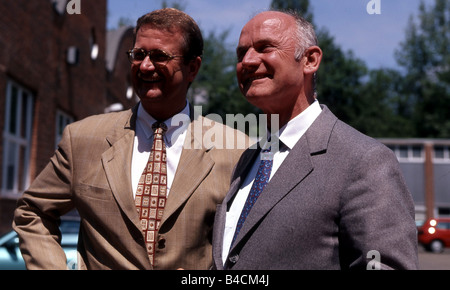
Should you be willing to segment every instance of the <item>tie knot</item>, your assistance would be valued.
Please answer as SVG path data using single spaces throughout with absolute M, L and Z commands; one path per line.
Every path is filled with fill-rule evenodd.
M 156 122 L 152 124 L 152 128 L 155 134 L 164 134 L 167 130 L 168 129 L 165 123 L 163 122 Z

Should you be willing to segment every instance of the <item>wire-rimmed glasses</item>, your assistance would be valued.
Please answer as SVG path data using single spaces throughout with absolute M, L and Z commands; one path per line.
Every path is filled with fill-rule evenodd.
M 148 51 L 145 50 L 141 48 L 134 48 L 126 52 L 128 56 L 129 62 L 136 65 L 141 63 L 148 55 L 152 63 L 157 65 L 164 66 L 171 60 L 175 58 L 181 58 L 184 56 L 180 55 L 172 55 L 164 51 L 159 49 L 155 49 Z

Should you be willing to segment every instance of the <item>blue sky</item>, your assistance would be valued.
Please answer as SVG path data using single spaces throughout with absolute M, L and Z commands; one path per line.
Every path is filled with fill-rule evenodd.
M 368 14 L 366 8 L 370 0 L 310 0 L 314 17 L 314 21 L 318 28 L 326 28 L 335 39 L 336 43 L 345 51 L 352 50 L 355 56 L 361 59 L 371 68 L 378 68 L 382 67 L 397 68 L 397 64 L 394 57 L 394 51 L 400 48 L 399 43 L 405 40 L 405 31 L 410 16 L 417 14 L 420 0 L 378 0 L 381 4 L 381 14 Z M 229 42 L 232 47 L 236 46 L 241 29 L 255 13 L 267 10 L 272 0 L 178 0 L 186 7 L 185 11 L 194 18 L 205 33 L 212 30 L 219 32 L 226 29 L 230 29 Z M 108 0 L 108 28 L 115 28 L 121 17 L 130 19 L 134 24 L 138 17 L 150 11 L 161 8 L 162 0 Z M 425 4 L 431 5 L 435 0 L 424 0 Z

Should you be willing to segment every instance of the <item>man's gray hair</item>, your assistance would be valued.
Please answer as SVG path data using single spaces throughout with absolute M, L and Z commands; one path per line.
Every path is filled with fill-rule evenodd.
M 291 16 L 295 19 L 297 28 L 296 31 L 296 48 L 294 57 L 298 62 L 302 57 L 304 53 L 309 47 L 318 45 L 318 41 L 313 25 L 299 14 L 297 11 L 291 10 L 284 11 L 279 11 Z M 316 86 L 317 78 L 317 73 L 314 73 L 312 81 L 313 91 L 314 89 L 314 95 L 317 96 L 317 90 Z
M 296 31 L 297 45 L 295 55 L 296 60 L 299 60 L 302 56 L 306 49 L 310 48 L 309 47 L 318 45 L 318 41 L 315 33 L 313 25 L 300 15 L 297 11 L 291 10 L 287 10 L 285 11 L 279 11 L 291 16 L 295 19 L 297 27 Z

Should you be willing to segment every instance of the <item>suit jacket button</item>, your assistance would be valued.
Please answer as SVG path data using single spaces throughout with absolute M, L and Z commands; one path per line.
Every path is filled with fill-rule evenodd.
M 237 263 L 238 259 L 239 259 L 239 255 L 237 254 L 234 255 L 229 257 L 229 261 L 234 264 Z

